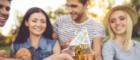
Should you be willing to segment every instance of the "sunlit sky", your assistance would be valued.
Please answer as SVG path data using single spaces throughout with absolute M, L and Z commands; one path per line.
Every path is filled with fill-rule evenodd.
M 7 35 L 9 34 L 11 29 L 15 29 L 15 27 L 14 26 L 19 24 L 16 19 L 17 19 L 17 16 L 23 16 L 28 9 L 32 7 L 39 7 L 43 9 L 43 10 L 47 12 L 51 9 L 49 8 L 53 9 L 50 11 L 53 11 L 66 3 L 66 0 L 12 0 L 11 5 L 10 15 L 8 20 L 5 26 L 2 31 L 2 34 Z M 105 6 L 108 6 L 108 2 L 107 1 L 109 0 L 93 0 L 95 4 L 96 5 L 89 10 L 89 11 L 94 12 L 94 13 L 99 15 L 99 16 L 104 14 L 104 11 L 103 10 Z M 114 0 L 114 2 L 117 2 L 113 5 L 118 5 L 123 3 L 124 1 L 125 0 Z M 130 1 L 131 0 L 127 0 L 125 1 Z M 101 7 L 98 5 L 101 4 Z

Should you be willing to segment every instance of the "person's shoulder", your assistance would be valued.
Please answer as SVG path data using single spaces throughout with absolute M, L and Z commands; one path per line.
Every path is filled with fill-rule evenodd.
M 23 45 L 25 42 L 23 43 L 19 43 L 16 42 L 12 43 L 12 45 L 17 46 Z
M 103 28 L 103 25 L 100 20 L 95 19 L 91 18 L 87 19 L 89 20 L 89 23 L 93 24 L 95 26 L 102 26 Z
M 140 42 L 135 40 L 131 40 L 135 43 L 134 44 L 135 47 L 140 49 Z
M 113 44 L 112 40 L 109 40 L 105 42 L 104 45 L 112 45 Z
M 103 44 L 103 47 L 110 47 L 110 48 L 114 46 L 114 42 L 111 40 L 109 40 Z
M 61 20 L 70 19 L 72 18 L 68 15 L 65 15 L 57 17 L 57 20 Z
M 53 45 L 56 41 L 52 39 L 48 38 L 44 38 L 43 36 L 43 41 L 47 43 L 48 44 L 52 44 L 53 42 Z
M 55 40 L 47 38 L 47 41 L 54 42 L 55 42 Z
M 56 18 L 56 22 L 54 23 L 61 24 L 62 24 L 70 21 L 71 19 L 72 18 L 68 15 L 62 15 L 64 16 L 60 16 Z
M 99 20 L 95 19 L 89 17 L 88 20 L 91 21 L 89 22 L 100 23 Z
M 16 51 L 17 50 L 25 46 L 26 45 L 28 44 L 20 43 L 12 43 L 11 47 L 12 45 L 12 49 L 13 47 Z

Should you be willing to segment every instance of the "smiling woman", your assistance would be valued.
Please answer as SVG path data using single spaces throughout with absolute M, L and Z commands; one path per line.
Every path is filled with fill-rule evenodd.
M 25 21 L 25 25 L 27 26 L 30 31 L 31 32 L 29 32 L 31 36 L 32 34 L 37 36 L 43 34 L 43 33 L 45 30 L 46 27 L 47 29 L 46 22 L 46 17 L 40 12 L 36 12 L 38 13 L 33 13 L 30 17 L 28 21 Z
M 58 42 L 54 40 L 52 40 L 52 26 L 49 19 L 47 14 L 40 8 L 36 7 L 33 7 L 29 9 L 26 13 L 23 18 L 23 20 L 19 29 L 19 33 L 18 33 L 14 43 L 13 42 L 12 49 L 12 55 L 15 56 L 15 55 L 18 51 L 19 50 L 23 48 L 25 48 L 29 50 L 31 52 L 32 56 L 32 60 L 41 60 L 46 57 L 47 57 L 55 53 L 59 53 L 60 52 L 60 48 Z M 23 53 L 19 54 L 19 55 L 23 55 L 21 54 Z
M 105 20 L 107 24 L 106 25 L 109 32 L 110 37 L 109 41 L 104 44 L 102 53 L 103 55 L 103 60 L 138 60 L 140 59 L 139 54 L 140 56 L 140 43 L 132 39 L 132 34 L 133 26 L 136 24 L 138 16 L 137 15 L 136 11 L 134 10 L 130 7 L 126 6 L 117 6 L 113 8 L 108 12 L 107 16 L 106 14 L 106 18 Z

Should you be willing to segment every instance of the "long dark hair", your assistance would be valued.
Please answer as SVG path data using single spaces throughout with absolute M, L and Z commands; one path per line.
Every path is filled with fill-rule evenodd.
M 29 17 L 34 13 L 40 12 L 44 14 L 46 18 L 46 20 L 47 24 L 46 22 L 47 29 L 46 27 L 44 34 L 43 32 L 42 36 L 49 39 L 52 39 L 52 32 L 53 32 L 51 23 L 50 22 L 48 15 L 44 12 L 46 11 L 44 11 L 40 8 L 36 7 L 33 7 L 29 9 L 24 16 L 20 27 L 19 30 L 19 31 L 15 40 L 14 43 L 24 43 L 26 40 L 27 42 L 27 40 L 29 37 L 29 31 L 27 26 L 25 26 L 25 21 L 28 21 Z
M 83 5 L 87 4 L 89 0 L 79 0 Z

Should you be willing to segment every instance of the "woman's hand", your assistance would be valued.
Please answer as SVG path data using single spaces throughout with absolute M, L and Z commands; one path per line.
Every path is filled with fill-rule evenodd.
M 68 47 L 71 41 L 72 40 L 66 40 L 62 46 L 62 49 L 64 49 Z
M 32 60 L 32 56 L 31 52 L 27 49 L 26 48 L 22 48 L 18 50 L 18 53 L 17 51 L 15 58 L 16 56 L 16 59 L 28 60 Z
M 94 52 L 92 52 L 88 54 L 84 54 L 84 60 L 95 60 L 95 56 Z
M 64 53 L 60 54 L 60 55 L 63 59 L 64 60 L 74 60 L 71 55 Z
M 4 50 L 0 50 L 0 57 L 8 57 L 8 53 Z
M 68 54 L 63 53 L 61 54 L 55 54 L 48 57 L 42 60 L 75 60 Z

